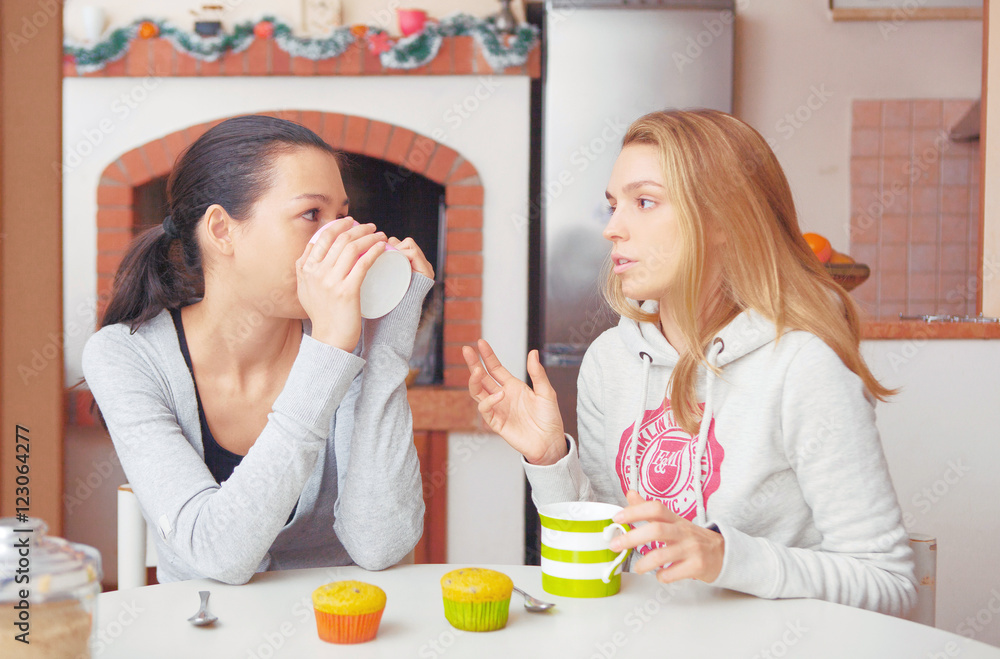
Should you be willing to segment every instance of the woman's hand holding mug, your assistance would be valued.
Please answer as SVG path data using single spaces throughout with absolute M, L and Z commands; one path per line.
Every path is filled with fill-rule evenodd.
M 503 367 L 488 343 L 480 338 L 476 348 L 463 346 L 463 355 L 470 370 L 469 391 L 478 404 L 479 411 L 488 426 L 533 464 L 548 465 L 556 462 L 567 454 L 564 428 L 555 393 L 540 362 L 537 350 L 530 351 L 527 361 L 527 371 L 535 388 L 515 377 Z
M 360 225 L 348 217 L 333 221 L 330 228 L 323 230 L 316 240 L 307 245 L 302 255 L 296 262 L 297 291 L 299 300 L 313 324 L 312 337 L 349 352 L 355 348 L 360 338 L 362 323 L 360 312 L 360 288 L 366 274 L 385 248 L 387 238 L 371 224 Z

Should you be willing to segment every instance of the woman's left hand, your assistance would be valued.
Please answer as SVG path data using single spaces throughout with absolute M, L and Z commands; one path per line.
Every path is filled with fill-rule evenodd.
M 422 251 L 412 238 L 406 238 L 401 241 L 394 237 L 390 237 L 388 240 L 389 245 L 401 252 L 409 259 L 413 271 L 424 275 L 433 280 L 434 278 L 434 270 L 424 255 Z
M 631 567 L 634 572 L 641 573 L 656 569 L 656 577 L 660 582 L 667 583 L 689 578 L 711 583 L 718 577 L 722 569 L 725 547 L 723 536 L 718 532 L 701 527 L 675 514 L 659 501 L 646 501 L 635 491 L 631 490 L 626 494 L 629 506 L 613 516 L 614 522 L 631 524 L 641 521 L 649 522 L 615 538 L 610 543 L 613 551 L 636 547 L 655 542 L 663 543 L 662 547 L 649 551 Z

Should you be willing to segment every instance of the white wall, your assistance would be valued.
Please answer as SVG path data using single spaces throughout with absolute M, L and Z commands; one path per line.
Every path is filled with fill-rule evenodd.
M 997 476 L 1000 452 L 1000 342 L 976 340 L 865 341 L 864 353 L 876 376 L 886 385 L 903 389 L 890 403 L 878 405 L 878 425 L 908 530 L 938 537 L 937 627 L 1000 646 L 1000 617 L 987 606 L 1000 589 L 1000 565 L 997 560 L 1000 543 L 1000 483 Z M 970 625 L 965 619 L 978 617 L 979 621 Z
M 215 118 L 256 111 L 283 109 L 317 110 L 360 115 L 409 128 L 451 146 L 477 167 L 485 190 L 484 211 L 483 333 L 512 371 L 523 378 L 527 320 L 527 232 L 510 219 L 527 215 L 529 81 L 524 77 L 393 77 L 326 78 L 106 79 L 71 78 L 64 81 L 64 163 L 73 165 L 64 174 L 64 315 L 67 383 L 79 379 L 82 349 L 94 324 L 96 279 L 96 189 L 102 170 L 126 151 L 177 130 Z M 515 454 L 491 449 L 478 451 L 455 470 L 458 483 L 490 482 L 488 494 L 474 487 L 450 500 L 449 536 L 455 539 L 458 555 L 474 558 L 461 538 L 491 538 L 488 560 L 498 563 L 521 563 L 523 555 L 523 524 L 520 517 L 523 498 L 523 477 Z M 472 99 L 476 108 L 459 121 L 452 105 Z M 497 534 L 496 520 L 511 525 Z

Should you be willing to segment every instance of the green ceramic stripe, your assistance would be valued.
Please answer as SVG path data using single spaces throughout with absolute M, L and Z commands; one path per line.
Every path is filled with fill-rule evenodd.
M 544 591 L 551 594 L 564 597 L 585 598 L 592 598 L 610 596 L 620 592 L 620 574 L 612 576 L 609 583 L 605 583 L 599 579 L 593 580 L 578 580 L 555 577 L 548 575 L 542 572 L 542 586 Z
M 551 518 L 540 514 L 541 526 L 552 530 L 568 532 L 589 533 L 602 532 L 606 526 L 612 523 L 611 520 L 581 521 L 574 521 Z
M 582 564 L 609 563 L 617 558 L 618 552 L 607 550 L 583 551 L 568 550 L 552 548 L 542 544 L 541 547 L 541 556 L 548 559 L 561 562 Z

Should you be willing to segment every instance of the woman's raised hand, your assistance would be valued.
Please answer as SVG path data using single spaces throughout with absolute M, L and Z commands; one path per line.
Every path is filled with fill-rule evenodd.
M 426 258 L 422 251 L 413 239 L 408 237 L 401 241 L 394 237 L 389 237 L 388 243 L 407 257 L 410 262 L 412 271 L 419 273 L 433 280 L 434 278 L 434 272 L 433 268 Z
M 297 290 L 299 301 L 312 322 L 312 337 L 349 352 L 355 348 L 360 338 L 362 323 L 360 312 L 360 288 L 366 274 L 379 255 L 384 251 L 387 238 L 371 224 L 356 225 L 350 217 L 336 220 L 331 228 L 324 231 L 314 243 L 309 243 L 296 263 Z
M 556 462 L 567 454 L 566 444 L 561 416 L 554 391 L 539 360 L 537 349 L 530 352 L 527 361 L 527 370 L 534 385 L 533 389 L 504 368 L 487 342 L 480 338 L 476 348 L 463 346 L 463 355 L 470 370 L 469 392 L 478 403 L 479 411 L 488 426 L 533 464 L 548 465 Z

